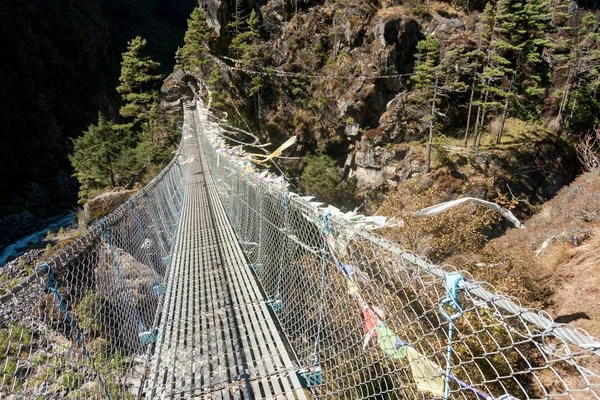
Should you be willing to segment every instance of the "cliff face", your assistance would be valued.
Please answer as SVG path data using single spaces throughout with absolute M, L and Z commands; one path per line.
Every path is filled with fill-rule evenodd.
M 530 204 L 538 204 L 553 196 L 561 187 L 571 181 L 579 168 L 572 146 L 544 126 L 543 121 L 552 119 L 557 109 L 556 99 L 564 90 L 563 86 L 548 87 L 544 106 L 539 109 L 539 118 L 528 121 L 512 107 L 502 125 L 505 141 L 497 146 L 493 139 L 499 130 L 501 109 L 494 115 L 488 114 L 478 130 L 483 133 L 483 141 L 477 150 L 461 146 L 469 113 L 470 88 L 480 87 L 466 61 L 468 52 L 477 50 L 478 30 L 485 2 L 470 2 L 468 8 L 437 2 L 360 1 L 356 0 L 287 2 L 282 0 L 254 1 L 228 1 L 209 0 L 201 2 L 207 11 L 209 23 L 220 35 L 211 44 L 212 54 L 201 55 L 207 62 L 197 74 L 206 84 L 217 70 L 220 78 L 208 85 L 219 95 L 231 121 L 242 127 L 246 124 L 275 146 L 291 135 L 299 137 L 294 155 L 302 156 L 320 151 L 335 159 L 343 179 L 356 185 L 358 197 L 375 200 L 402 184 L 414 179 L 423 189 L 440 188 L 450 197 L 465 194 L 494 198 L 499 193 L 510 193 Z M 430 91 L 419 87 L 412 79 L 419 56 L 418 42 L 433 36 L 439 45 L 438 64 L 458 53 L 464 54 L 449 65 L 455 81 L 463 81 L 464 85 L 451 90 L 449 81 L 438 98 L 432 118 Z M 258 32 L 260 39 L 252 43 L 254 56 L 236 62 L 222 55 L 237 59 L 244 56 L 230 48 L 231 40 L 236 37 L 236 9 L 241 21 L 253 10 L 259 14 Z M 433 174 L 427 175 L 425 145 L 431 119 L 435 130 L 432 155 Z M 300 177 L 306 164 L 306 159 L 298 161 L 282 160 L 279 164 L 293 177 Z M 587 12 L 573 4 L 570 17 L 575 24 Z M 567 66 L 556 61 L 554 65 L 557 78 Z M 259 77 L 261 82 L 260 90 L 252 90 Z M 245 117 L 244 123 L 237 117 L 238 111 Z M 476 107 L 471 117 L 471 136 Z M 239 32 L 249 29 L 242 23 Z M 530 213 L 523 207 L 523 215 Z

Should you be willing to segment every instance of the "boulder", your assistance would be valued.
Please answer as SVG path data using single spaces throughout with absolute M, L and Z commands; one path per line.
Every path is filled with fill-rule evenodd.
M 432 34 L 436 36 L 440 40 L 445 40 L 457 32 L 461 32 L 465 30 L 465 24 L 458 16 L 446 13 L 447 12 L 439 11 L 433 14 L 433 19 L 429 28 Z
M 136 193 L 136 190 L 125 190 L 121 189 L 104 193 L 88 201 L 84 206 L 85 223 L 89 225 L 94 221 L 110 213 Z
M 167 103 L 179 102 L 182 98 L 185 101 L 191 100 L 195 97 L 199 90 L 194 76 L 189 74 L 182 69 L 179 69 L 171 74 L 163 83 L 161 87 L 161 92 L 165 95 L 164 100 Z

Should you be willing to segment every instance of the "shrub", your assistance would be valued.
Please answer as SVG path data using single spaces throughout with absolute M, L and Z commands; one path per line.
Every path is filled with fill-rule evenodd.
M 404 226 L 396 228 L 389 228 L 382 231 L 383 235 L 394 241 L 399 242 L 401 246 L 426 256 L 433 262 L 439 262 L 454 254 L 480 250 L 486 243 L 485 232 L 493 227 L 498 217 L 491 211 L 482 207 L 475 207 L 471 205 L 463 205 L 436 216 L 424 218 L 416 218 L 412 214 L 421 209 L 449 199 L 443 197 L 443 193 L 433 190 L 421 191 L 417 187 L 405 186 L 390 194 L 375 213 L 392 217 L 396 217 L 404 222 Z
M 83 375 L 78 372 L 64 372 L 61 377 L 61 384 L 62 388 L 68 391 L 74 390 L 80 387 L 83 383 Z
M 79 302 L 76 307 L 76 312 L 79 319 L 79 325 L 84 329 L 91 332 L 99 332 L 103 327 L 102 321 L 100 318 L 102 314 L 103 300 L 98 294 L 90 290 Z
M 355 201 L 355 189 L 352 184 L 344 181 L 339 171 L 335 160 L 326 154 L 320 153 L 306 157 L 306 164 L 302 173 L 300 180 L 302 188 L 306 194 L 316 196 L 320 201 L 327 202 L 338 207 L 347 208 L 351 208 Z

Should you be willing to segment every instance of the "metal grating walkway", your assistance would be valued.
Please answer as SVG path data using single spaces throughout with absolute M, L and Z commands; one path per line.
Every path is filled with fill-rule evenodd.
M 196 398 L 219 399 L 306 399 L 305 394 L 297 378 L 294 367 L 265 304 L 264 299 L 248 267 L 233 231 L 228 221 L 205 163 L 201 158 L 199 145 L 196 135 L 193 113 L 186 110 L 184 123 L 185 153 L 195 159 L 189 165 L 182 216 L 162 312 L 160 328 L 145 395 L 151 399 Z

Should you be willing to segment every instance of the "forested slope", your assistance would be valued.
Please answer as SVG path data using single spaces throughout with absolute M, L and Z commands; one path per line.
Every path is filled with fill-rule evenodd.
M 571 180 L 578 169 L 571 146 L 599 123 L 600 45 L 598 13 L 591 4 L 536 0 L 500 0 L 495 2 L 337 1 L 300 0 L 292 3 L 273 0 L 262 3 L 247 1 L 203 1 L 210 27 L 219 29 L 202 40 L 203 46 L 188 41 L 188 53 L 182 65 L 199 76 L 215 93 L 216 108 L 227 112 L 229 120 L 240 127 L 247 124 L 267 141 L 281 144 L 289 134 L 298 136 L 297 156 L 315 154 L 336 162 L 342 180 L 355 181 L 361 194 L 367 192 L 369 196 L 403 182 L 414 174 L 434 171 L 450 160 L 446 155 L 472 149 L 473 159 L 479 151 L 526 139 L 533 147 L 549 143 L 568 170 L 557 185 L 547 181 L 554 189 L 540 198 L 525 189 L 522 194 L 531 202 L 542 202 Z M 310 158 L 297 162 L 281 162 L 292 176 L 301 176 Z M 412 171 L 407 174 L 395 167 L 408 156 L 414 156 Z M 304 185 L 307 189 L 325 194 L 326 189 Z M 512 172 L 521 167 L 512 164 Z M 499 190 L 508 192 L 506 185 Z

